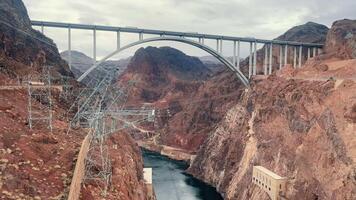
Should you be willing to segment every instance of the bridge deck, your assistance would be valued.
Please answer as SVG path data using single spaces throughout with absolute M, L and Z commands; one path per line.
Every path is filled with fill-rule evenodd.
M 67 23 L 58 22 L 38 21 L 31 21 L 32 25 L 35 26 L 62 28 L 80 29 L 91 30 L 107 31 L 118 32 L 137 33 L 158 35 L 175 36 L 182 37 L 199 38 L 219 40 L 225 40 L 246 42 L 269 43 L 283 45 L 300 46 L 322 48 L 324 44 L 304 43 L 288 41 L 274 40 L 259 39 L 247 37 L 239 37 L 219 35 L 208 34 L 204 34 L 191 32 L 184 32 L 170 31 L 150 29 L 144 29 L 133 27 L 120 27 L 114 26 L 92 25 L 85 24 Z

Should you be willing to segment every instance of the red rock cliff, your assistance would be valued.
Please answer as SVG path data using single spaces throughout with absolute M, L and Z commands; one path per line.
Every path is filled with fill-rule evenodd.
M 355 97 L 356 85 L 356 60 L 347 60 L 337 61 L 332 57 L 322 55 L 307 62 L 304 68 L 296 70 L 287 67 L 282 71 L 270 76 L 266 80 L 254 81 L 250 89 L 244 93 L 237 103 L 232 107 L 218 126 L 209 136 L 200 149 L 189 170 L 192 174 L 213 185 L 223 194 L 225 199 L 269 199 L 265 192 L 252 183 L 252 166 L 261 165 L 273 171 L 282 176 L 288 177 L 287 194 L 288 199 L 356 199 L 356 138 L 354 134 L 356 130 L 355 118 L 356 114 L 356 101 Z M 338 40 L 339 35 L 333 33 L 335 29 L 347 31 L 351 25 L 340 26 L 336 22 L 328 34 L 327 44 Z M 345 53 L 345 48 L 340 44 L 336 43 L 333 45 L 342 47 L 333 49 L 336 55 Z M 327 45 L 325 50 L 331 49 Z M 354 43 L 354 40 L 346 43 Z

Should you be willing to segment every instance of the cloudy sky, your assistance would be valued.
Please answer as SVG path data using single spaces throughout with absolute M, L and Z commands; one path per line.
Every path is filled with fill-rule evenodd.
M 194 32 L 235 36 L 243 36 L 267 39 L 272 39 L 278 36 L 293 26 L 303 24 L 309 21 L 325 24 L 330 27 L 333 21 L 345 18 L 356 19 L 356 0 L 300 0 L 296 1 L 286 0 L 74 0 L 23 0 L 28 10 L 31 19 L 36 20 L 105 25 L 120 26 L 130 26 L 142 28 Z M 81 51 L 92 56 L 92 31 L 73 31 L 73 49 Z M 115 49 L 116 40 L 115 33 L 98 32 L 98 57 L 103 57 Z M 66 30 L 54 29 L 45 29 L 45 34 L 54 39 L 61 51 L 67 48 Z M 151 44 L 159 46 L 172 45 L 190 54 L 197 55 L 205 55 L 202 51 L 184 45 L 160 42 Z M 138 39 L 137 35 L 124 34 L 122 43 L 126 44 Z M 227 56 L 231 55 L 232 44 L 226 42 L 223 53 Z M 135 49 L 123 52 L 122 57 L 126 57 L 133 53 Z M 212 47 L 215 45 L 215 41 L 206 42 Z

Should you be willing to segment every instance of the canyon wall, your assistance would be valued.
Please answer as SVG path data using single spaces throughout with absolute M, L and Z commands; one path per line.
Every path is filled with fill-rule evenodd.
M 69 70 L 67 63 L 61 58 L 53 41 L 31 28 L 30 20 L 25 7 L 21 0 L 2 0 L 0 4 L 0 199 L 67 199 L 68 192 L 80 146 L 88 130 L 81 129 L 71 130 L 68 135 L 68 123 L 64 118 L 67 106 L 71 104 L 58 98 L 61 91 L 54 88 L 52 92 L 53 107 L 52 132 L 47 128 L 48 124 L 42 121 L 36 121 L 36 125 L 31 130 L 28 125 L 28 96 L 27 85 L 20 81 L 30 74 L 39 74 L 43 65 L 49 65 L 53 66 L 51 73 L 53 79 L 59 79 L 63 76 L 69 76 L 75 88 L 78 84 L 72 79 L 73 75 Z M 143 181 L 143 162 L 140 154 L 140 150 L 130 137 L 124 133 L 118 133 L 107 139 L 112 151 L 111 163 L 114 169 L 107 199 L 116 199 L 139 200 L 148 199 Z M 96 184 L 86 183 L 87 188 L 82 189 L 82 199 L 103 199 Z M 43 102 L 33 98 L 32 109 L 38 111 L 38 114 L 44 114 Z M 93 190 L 97 193 L 92 194 Z
M 213 185 L 223 194 L 225 199 L 270 199 L 265 192 L 252 183 L 252 166 L 261 165 L 273 171 L 282 176 L 288 177 L 287 192 L 287 199 L 356 199 L 356 140 L 355 136 L 356 128 L 355 120 L 356 116 L 356 60 L 341 60 L 330 55 L 344 54 L 345 48 L 329 48 L 329 44 L 333 41 L 338 41 L 338 34 L 333 33 L 336 29 L 340 32 L 349 32 L 350 20 L 335 23 L 328 35 L 326 43 L 325 54 L 309 60 L 302 69 L 294 69 L 289 66 L 265 79 L 252 81 L 251 87 L 244 92 L 239 100 L 227 113 L 223 119 L 200 148 L 197 155 L 188 171 L 195 176 Z M 349 48 L 346 48 L 347 56 L 355 52 Z M 348 39 L 346 43 L 351 44 L 355 42 Z M 333 46 L 344 46 L 335 42 Z M 340 23 L 347 24 L 336 28 Z

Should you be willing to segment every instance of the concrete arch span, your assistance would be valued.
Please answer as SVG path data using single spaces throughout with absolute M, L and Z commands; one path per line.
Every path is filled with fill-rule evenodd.
M 188 39 L 181 37 L 162 36 L 160 37 L 148 38 L 131 43 L 116 50 L 99 61 L 85 72 L 76 80 L 81 81 L 85 78 L 85 77 L 102 63 L 120 52 L 132 47 L 146 43 L 158 41 L 173 41 L 188 44 L 196 47 L 203 50 L 213 56 L 217 59 L 225 66 L 235 73 L 239 80 L 247 87 L 249 86 L 249 81 L 240 70 L 235 67 L 231 62 L 226 59 L 219 53 L 210 47 L 190 39 Z

